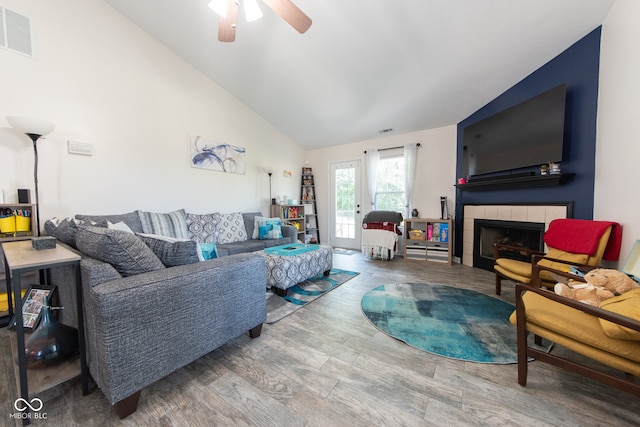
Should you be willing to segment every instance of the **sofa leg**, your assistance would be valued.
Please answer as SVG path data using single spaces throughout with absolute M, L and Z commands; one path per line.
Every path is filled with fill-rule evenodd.
M 141 389 L 135 393 L 117 402 L 113 405 L 115 409 L 116 413 L 120 419 L 123 419 L 131 414 L 136 411 L 141 393 Z
M 330 275 L 331 270 L 330 269 L 325 271 L 324 270 L 323 274 L 326 278 L 327 277 Z
M 255 338 L 260 337 L 263 324 L 262 323 L 249 330 L 249 334 L 250 338 Z

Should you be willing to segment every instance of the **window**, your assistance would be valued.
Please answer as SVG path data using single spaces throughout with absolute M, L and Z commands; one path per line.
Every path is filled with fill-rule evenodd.
M 396 211 L 404 214 L 406 205 L 405 192 L 405 159 L 403 154 L 394 154 L 396 155 L 380 156 L 377 167 L 377 187 L 375 199 L 375 210 L 381 210 Z

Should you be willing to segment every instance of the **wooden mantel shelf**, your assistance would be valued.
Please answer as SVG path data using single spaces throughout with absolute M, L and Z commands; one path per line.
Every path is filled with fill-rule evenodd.
M 561 174 L 538 175 L 532 176 L 500 177 L 474 182 L 470 182 L 463 184 L 457 184 L 456 187 L 462 191 L 487 191 L 526 188 L 545 187 L 556 186 L 564 184 L 576 174 L 574 173 L 563 173 Z

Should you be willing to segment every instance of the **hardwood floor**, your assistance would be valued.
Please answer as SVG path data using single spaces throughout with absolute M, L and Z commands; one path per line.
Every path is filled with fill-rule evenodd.
M 156 426 L 372 426 L 477 426 L 631 426 L 640 423 L 640 399 L 595 382 L 539 362 L 530 362 L 528 387 L 519 386 L 516 379 L 516 365 L 496 365 L 461 362 L 426 353 L 399 342 L 378 331 L 360 312 L 360 299 L 368 290 L 385 283 L 418 281 L 451 285 L 472 289 L 494 296 L 493 273 L 460 265 L 436 266 L 400 258 L 388 262 L 368 260 L 359 254 L 334 256 L 334 266 L 360 272 L 358 276 L 288 317 L 272 325 L 264 325 L 261 337 L 251 340 L 247 333 L 142 391 L 138 412 L 120 421 L 98 388 L 82 398 L 79 380 L 73 380 L 40 395 L 48 419 L 34 421 L 33 425 Z M 0 425 L 20 425 L 9 418 L 16 395 L 11 356 L 7 350 L 8 332 L 3 330 L 0 335 L 4 365 L 0 377 Z M 513 286 L 505 285 L 501 299 L 513 303 Z

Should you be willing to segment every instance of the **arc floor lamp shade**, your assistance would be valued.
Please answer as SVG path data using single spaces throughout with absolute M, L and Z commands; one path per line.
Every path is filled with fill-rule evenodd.
M 27 135 L 33 141 L 34 157 L 34 176 L 35 198 L 35 206 L 36 214 L 35 231 L 37 236 L 40 236 L 40 220 L 38 184 L 38 157 L 37 142 L 41 137 L 50 133 L 55 129 L 55 124 L 45 120 L 33 117 L 19 116 L 7 116 L 6 119 L 11 126 L 17 130 Z

